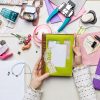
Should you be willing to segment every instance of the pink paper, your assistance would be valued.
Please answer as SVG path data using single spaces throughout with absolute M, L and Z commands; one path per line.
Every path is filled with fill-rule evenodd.
M 84 47 L 83 46 L 83 42 L 86 37 L 90 35 L 93 36 L 98 35 L 100 38 L 100 32 L 97 32 L 93 33 L 86 33 L 80 36 L 79 38 L 79 42 L 81 45 L 80 44 L 82 55 L 83 64 L 86 65 L 97 65 L 100 57 L 100 48 L 96 51 L 93 53 L 88 55 L 86 52 Z
M 53 11 L 54 10 L 53 6 L 52 6 L 50 1 L 49 0 L 45 0 L 46 8 L 47 6 L 48 15 L 50 15 Z M 53 25 L 53 23 L 61 22 L 61 20 L 59 16 L 58 15 L 57 13 L 50 21 Z
M 86 11 L 85 8 L 82 8 L 77 16 L 73 16 L 71 19 L 71 20 L 69 24 L 81 17 Z M 58 15 L 62 21 L 62 23 L 65 19 L 65 15 L 64 17 L 60 12 Z M 51 4 L 55 10 L 55 8 L 58 7 L 51 2 Z

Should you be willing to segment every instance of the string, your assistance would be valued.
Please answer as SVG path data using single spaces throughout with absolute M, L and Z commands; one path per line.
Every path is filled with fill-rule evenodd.
M 22 73 L 25 67 L 26 63 L 20 62 L 21 63 L 14 64 L 11 69 L 11 72 L 14 76 L 19 77 Z M 17 65 L 23 65 L 24 63 L 24 65 L 19 73 L 17 74 L 14 73 L 14 69 L 17 67 L 19 66 Z M 30 67 L 27 66 L 30 72 L 28 73 L 23 73 L 26 74 L 32 74 L 31 71 Z
M 30 68 L 26 63 L 20 62 L 21 63 L 14 64 L 11 69 L 12 76 L 13 74 L 15 77 L 19 77 L 22 73 L 25 67 L 27 67 L 29 69 L 29 73 L 23 73 L 26 74 L 30 74 L 31 75 L 31 79 L 29 80 L 32 80 L 32 73 Z M 14 69 L 17 67 L 19 66 L 17 65 L 23 65 L 24 63 L 24 65 L 19 73 L 17 74 L 14 73 Z M 25 80 L 26 85 L 29 86 L 27 82 Z M 10 72 L 8 72 L 8 77 L 10 74 Z

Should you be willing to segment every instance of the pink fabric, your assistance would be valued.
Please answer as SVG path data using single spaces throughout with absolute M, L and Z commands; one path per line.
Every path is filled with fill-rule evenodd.
M 80 36 L 79 38 L 79 42 L 81 45 L 80 44 L 81 48 L 82 56 L 83 64 L 88 65 L 97 65 L 100 57 L 100 48 L 96 51 L 93 53 L 88 55 L 86 52 L 84 47 L 83 46 L 83 42 L 86 37 L 90 35 L 93 36 L 97 35 L 100 36 L 100 32 L 96 32 L 94 33 L 86 33 Z
M 69 24 L 81 17 L 86 11 L 84 7 L 83 7 L 77 16 L 73 16 L 71 19 L 71 20 Z M 62 23 L 65 19 L 65 15 L 64 17 L 60 12 L 58 15 L 62 21 Z M 50 4 L 53 6 L 54 10 L 57 6 L 52 3 Z

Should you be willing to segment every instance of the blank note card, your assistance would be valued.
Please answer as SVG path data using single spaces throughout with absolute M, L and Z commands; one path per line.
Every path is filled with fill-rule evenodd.
M 51 63 L 56 67 L 65 67 L 67 56 L 67 45 L 65 44 L 58 44 L 54 42 L 56 41 L 51 42 L 49 43 L 49 47 L 51 47 Z

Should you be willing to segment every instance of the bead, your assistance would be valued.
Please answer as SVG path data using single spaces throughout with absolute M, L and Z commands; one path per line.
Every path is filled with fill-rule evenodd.
M 5 40 L 1 40 L 0 43 L 2 45 L 6 44 L 6 41 Z
M 17 54 L 20 55 L 21 53 L 19 50 Z

